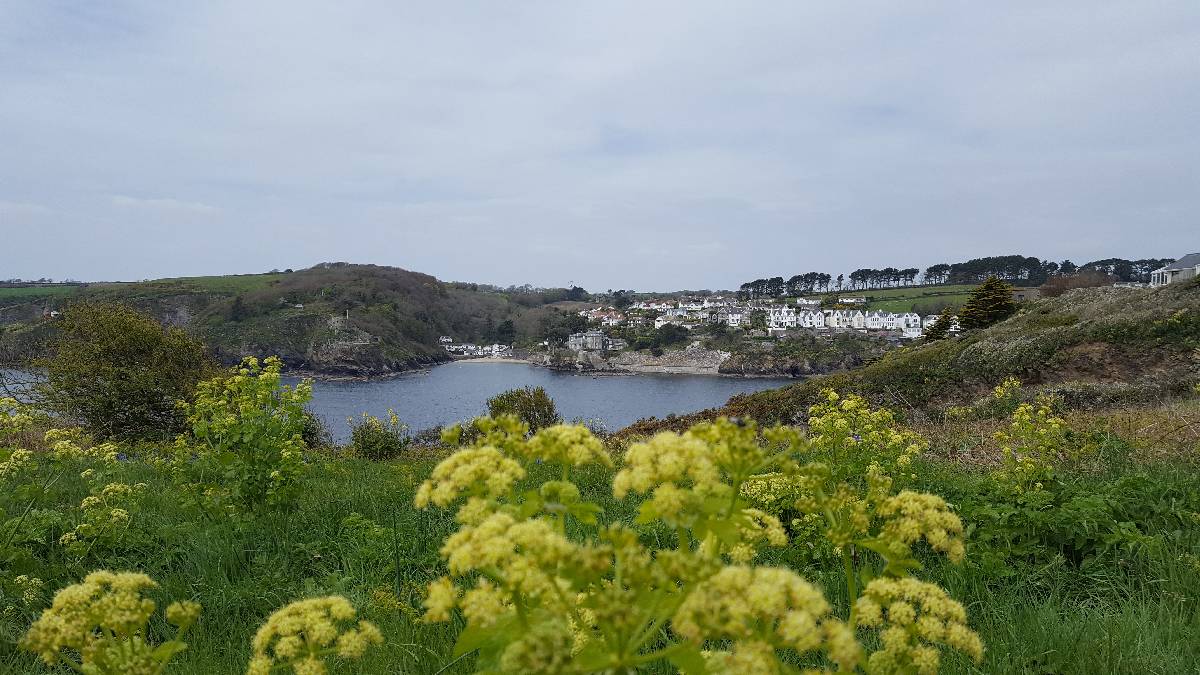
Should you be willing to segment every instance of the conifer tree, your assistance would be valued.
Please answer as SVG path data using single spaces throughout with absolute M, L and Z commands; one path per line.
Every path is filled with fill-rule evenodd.
M 1009 317 L 1016 312 L 1016 305 L 1012 297 L 1013 286 L 993 276 L 973 291 L 969 300 L 964 306 L 960 315 L 961 326 L 965 329 L 983 328 Z
M 945 339 L 954 319 L 950 308 L 946 306 L 935 321 L 929 327 L 925 332 L 924 336 L 927 341 L 933 341 Z

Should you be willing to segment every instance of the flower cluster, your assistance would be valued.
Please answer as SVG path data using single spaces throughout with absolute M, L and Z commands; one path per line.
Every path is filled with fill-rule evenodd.
M 424 508 L 431 504 L 442 507 L 448 506 L 462 496 L 475 496 L 496 499 L 508 494 L 514 483 L 525 477 L 525 471 L 517 461 L 507 457 L 495 447 L 474 447 L 461 450 L 437 465 L 429 478 L 420 485 L 416 494 L 415 503 L 418 508 Z
M 876 508 L 876 514 L 885 520 L 881 533 L 881 539 L 903 545 L 906 549 L 897 552 L 907 552 L 907 548 L 923 537 L 933 549 L 946 555 L 951 562 L 960 563 L 965 555 L 965 545 L 962 538 L 964 529 L 961 519 L 951 511 L 944 500 L 936 495 L 906 490 L 882 500 Z
M 0 444 L 12 436 L 31 427 L 34 421 L 33 416 L 28 407 L 23 405 L 15 399 L 10 397 L 0 397 Z
M 147 640 L 146 625 L 156 609 L 156 603 L 143 595 L 158 586 L 149 576 L 132 572 L 111 572 L 102 570 L 89 573 L 82 583 L 66 587 L 56 594 L 50 607 L 34 622 L 21 642 L 21 647 L 38 654 L 47 665 L 65 664 L 80 672 L 108 675 L 161 672 L 164 665 L 187 645 L 179 639 L 200 615 L 200 605 L 189 601 L 172 603 L 165 612 L 166 620 L 177 627 L 174 639 L 156 646 Z M 72 660 L 77 653 L 80 661 Z
M 995 433 L 995 438 L 1001 443 L 1002 465 L 996 476 L 998 480 L 1009 485 L 1018 492 L 1041 489 L 1043 483 L 1053 477 L 1053 465 L 1068 449 L 1068 427 L 1062 419 L 1054 415 L 1051 401 L 1041 397 L 1036 404 L 1021 404 L 1014 413 L 1008 430 Z
M 121 483 L 109 483 L 82 500 L 79 507 L 82 514 L 82 520 L 73 530 L 64 534 L 60 538 L 59 543 L 73 553 L 82 554 L 99 544 L 113 545 L 118 542 L 131 522 L 131 511 L 135 511 L 147 488 L 147 484 L 139 483 L 132 485 Z
M 265 675 L 280 667 L 290 667 L 298 675 L 322 675 L 327 672 L 326 659 L 331 656 L 352 660 L 360 658 L 370 646 L 382 644 L 383 638 L 377 627 L 366 620 L 353 623 L 357 615 L 355 608 L 345 597 L 330 596 L 296 601 L 273 613 L 258 630 L 253 640 L 253 655 L 247 670 L 248 675 Z
M 843 397 L 830 389 L 823 392 L 823 400 L 809 409 L 810 447 L 814 456 L 829 465 L 839 478 L 864 471 L 867 465 L 875 464 L 885 473 L 896 478 L 911 477 L 911 462 L 925 449 L 925 442 L 919 436 L 899 428 L 893 414 L 885 408 L 872 409 L 863 397 L 851 394 Z
M 823 648 L 841 669 L 852 670 L 859 659 L 860 648 L 849 627 L 831 615 L 831 607 L 819 590 L 790 570 L 779 568 L 758 568 L 743 566 L 728 566 L 707 579 L 688 595 L 673 617 L 672 628 L 682 636 L 695 643 L 716 640 L 733 640 L 738 647 L 733 656 L 749 666 L 745 672 L 773 672 L 778 662 L 774 649 L 792 649 L 801 654 Z
M 939 586 L 909 578 L 893 579 L 881 578 L 868 583 L 855 607 L 859 625 L 882 628 L 880 638 L 883 648 L 871 654 L 868 660 L 869 670 L 874 673 L 936 673 L 939 663 L 939 653 L 936 645 L 944 645 L 961 652 L 978 662 L 982 659 L 983 645 L 977 634 L 968 629 L 966 612 L 960 603 L 951 599 Z
M 820 591 L 790 570 L 751 565 L 762 546 L 788 546 L 789 536 L 778 516 L 792 508 L 804 513 L 806 529 L 820 531 L 846 562 L 851 603 L 855 600 L 857 547 L 879 553 L 886 563 L 877 574 L 900 579 L 917 567 L 910 548 L 921 540 L 954 560 L 963 556 L 962 524 L 940 498 L 909 491 L 896 492 L 883 467 L 907 467 L 922 444 L 894 424 L 889 412 L 871 410 L 855 397 L 826 411 L 816 427 L 833 429 L 813 445 L 797 428 L 758 429 L 754 424 L 723 419 L 697 425 L 682 434 L 665 432 L 629 445 L 611 485 L 615 498 L 641 497 L 635 525 L 662 523 L 675 533 L 649 539 L 628 525 L 599 523 L 601 512 L 568 477 L 575 466 L 610 461 L 601 443 L 581 427 L 551 426 L 531 436 L 519 420 L 484 418 L 446 433 L 445 439 L 472 443 L 439 464 L 415 494 L 417 506 L 457 506 L 458 528 L 441 547 L 448 575 L 431 583 L 424 604 L 426 621 L 467 620 L 458 650 L 476 649 L 478 669 L 501 673 L 614 672 L 636 670 L 658 661 L 703 661 L 708 672 L 788 672 L 780 652 L 819 655 L 845 670 L 853 670 L 863 658 L 851 606 L 844 622 Z M 562 480 L 546 480 L 534 489 L 520 486 L 534 463 L 562 466 Z M 815 458 L 828 461 L 841 456 L 862 460 L 859 474 L 822 462 L 798 463 Z M 568 529 L 567 515 L 579 525 Z
M 559 424 L 538 430 L 524 447 L 529 455 L 526 459 L 534 459 L 549 463 L 578 467 L 590 464 L 597 464 L 607 467 L 613 467 L 612 459 L 602 442 L 584 426 Z

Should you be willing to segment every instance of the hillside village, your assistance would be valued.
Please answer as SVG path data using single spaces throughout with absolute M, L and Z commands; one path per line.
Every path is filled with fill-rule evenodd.
M 762 301 L 739 301 L 715 295 L 674 300 L 652 300 L 635 303 L 623 311 L 610 306 L 581 310 L 578 315 L 604 328 L 651 327 L 658 330 L 671 324 L 691 331 L 718 324 L 733 329 L 756 329 L 771 337 L 787 337 L 799 331 L 807 331 L 815 334 L 855 331 L 908 340 L 920 338 L 925 330 L 939 318 L 936 314 L 922 316 L 914 312 L 895 312 L 863 310 L 854 307 L 867 304 L 866 297 L 852 296 L 836 297 L 832 307 L 822 308 L 822 299 L 800 298 L 776 302 Z M 574 350 L 617 350 L 625 348 L 625 340 L 608 338 L 601 330 L 572 334 L 568 347 Z M 950 330 L 953 334 L 959 332 L 958 318 L 953 317 Z

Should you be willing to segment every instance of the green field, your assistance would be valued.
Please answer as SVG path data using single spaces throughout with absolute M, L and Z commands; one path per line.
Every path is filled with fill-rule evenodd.
M 840 294 L 849 295 L 864 296 L 868 298 L 868 309 L 893 312 L 904 312 L 913 311 L 914 306 L 931 303 L 948 303 L 958 306 L 966 302 L 975 285 L 947 285 L 943 286 L 934 286 L 870 290 L 859 292 Z
M 67 285 L 54 285 L 50 286 L 22 286 L 18 287 L 6 286 L 0 287 L 0 300 L 10 300 L 21 301 L 42 298 L 59 298 L 72 296 L 81 292 L 83 286 Z

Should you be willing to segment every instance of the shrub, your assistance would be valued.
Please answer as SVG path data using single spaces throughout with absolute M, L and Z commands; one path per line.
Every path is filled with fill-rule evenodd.
M 204 382 L 198 388 L 194 403 L 180 405 L 186 413 L 191 433 L 178 439 L 176 444 L 175 475 L 182 486 L 202 496 L 209 505 L 233 512 L 251 511 L 263 506 L 278 506 L 290 500 L 302 468 L 304 406 L 311 398 L 311 381 L 305 380 L 294 387 L 280 385 L 281 360 L 272 356 L 260 365 L 257 359 L 249 357 L 227 375 Z
M 104 304 L 81 304 L 70 307 L 64 314 L 50 348 L 50 355 L 34 363 L 45 371 L 45 379 L 35 389 L 41 408 L 77 423 L 101 438 L 162 438 L 183 430 L 185 418 L 177 406 L 178 401 L 190 399 L 198 383 L 217 371 L 203 344 L 176 328 L 165 328 L 153 319 L 125 306 Z
M 487 400 L 489 416 L 515 415 L 535 432 L 559 422 L 560 418 L 553 400 L 549 397 L 544 388 L 531 386 L 506 391 Z
M 407 426 L 401 422 L 395 412 L 389 409 L 386 422 L 364 412 L 357 422 L 352 419 L 351 448 L 355 455 L 362 458 L 376 460 L 385 460 L 399 458 L 412 442 Z

